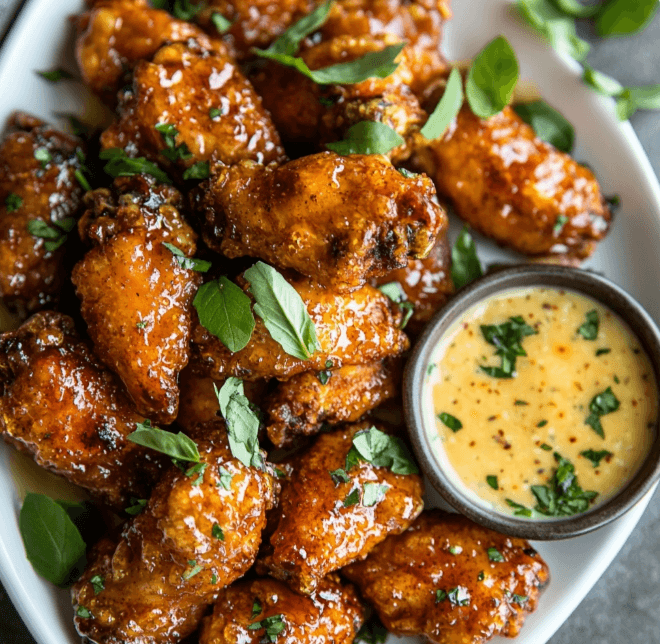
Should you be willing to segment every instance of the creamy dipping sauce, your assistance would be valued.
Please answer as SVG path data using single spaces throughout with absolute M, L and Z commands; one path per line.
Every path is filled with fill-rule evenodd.
M 575 484 L 598 495 L 568 506 L 576 513 L 614 496 L 636 472 L 647 455 L 654 437 L 658 403 L 658 393 L 652 365 L 630 328 L 612 312 L 593 299 L 571 291 L 534 287 L 508 290 L 474 305 L 443 337 L 427 370 L 425 409 L 433 410 L 433 426 L 438 434 L 432 439 L 438 456 L 475 499 L 505 513 L 532 517 L 557 516 L 555 506 L 544 513 L 529 510 L 548 508 L 547 488 L 557 487 L 558 454 L 574 466 Z M 481 325 L 503 325 L 500 329 L 486 328 L 487 341 Z

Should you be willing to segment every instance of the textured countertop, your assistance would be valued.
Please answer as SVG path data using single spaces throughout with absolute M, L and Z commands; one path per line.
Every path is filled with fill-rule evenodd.
M 660 613 L 658 599 L 660 592 L 660 489 L 655 495 L 633 534 L 608 570 L 579 607 L 551 640 L 549 644 L 652 644 L 660 641 Z M 606 40 L 594 38 L 587 32 L 580 34 L 593 44 L 588 60 L 590 65 L 616 78 L 625 85 L 642 85 L 660 82 L 660 13 L 645 31 L 632 37 Z M 656 174 L 660 174 L 660 111 L 639 111 L 632 118 L 632 123 L 650 159 Z M 0 643 L 5 644 L 35 644 L 33 640 L 14 609 L 1 585 L 0 588 Z M 0 0 L 0 35 L 4 32 L 17 8 L 21 4 L 20 0 Z

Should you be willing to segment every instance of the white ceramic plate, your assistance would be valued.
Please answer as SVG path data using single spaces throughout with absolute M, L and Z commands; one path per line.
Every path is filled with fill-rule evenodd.
M 609 236 L 587 266 L 603 272 L 638 298 L 656 320 L 660 320 L 660 299 L 656 293 L 660 277 L 660 187 L 631 125 L 617 122 L 610 100 L 599 97 L 580 83 L 577 63 L 560 57 L 519 22 L 507 0 L 454 0 L 455 17 L 446 31 L 445 46 L 449 59 L 469 59 L 497 34 L 505 34 L 519 56 L 522 81 L 531 81 L 543 96 L 573 123 L 577 132 L 577 158 L 588 162 L 596 171 L 606 194 L 620 193 L 623 207 Z M 24 109 L 50 121 L 56 112 L 74 112 L 82 116 L 98 109 L 94 100 L 76 83 L 48 84 L 32 72 L 62 65 L 75 71 L 72 55 L 72 31 L 67 16 L 82 10 L 83 0 L 29 0 L 0 52 L 0 123 L 15 109 Z M 18 528 L 18 513 L 25 490 L 42 492 L 61 499 L 77 493 L 59 478 L 43 473 L 30 461 L 3 444 L 0 450 L 0 578 L 38 644 L 72 644 L 80 642 L 73 629 L 69 595 L 39 578 L 26 560 Z M 517 644 L 544 644 L 564 622 L 612 561 L 637 523 L 652 493 L 620 520 L 590 535 L 558 543 L 535 544 L 551 567 L 552 583 L 541 599 L 539 610 L 528 619 Z M 488 262 L 512 257 L 479 238 L 480 255 Z M 391 642 L 417 641 L 412 638 L 391 638 Z M 498 638 L 495 642 L 511 641 Z

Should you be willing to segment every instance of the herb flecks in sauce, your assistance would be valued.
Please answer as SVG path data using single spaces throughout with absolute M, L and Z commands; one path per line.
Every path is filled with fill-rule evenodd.
M 500 367 L 486 366 L 480 366 L 481 370 L 488 375 L 497 378 L 511 378 L 515 376 L 516 357 L 528 355 L 522 347 L 521 342 L 524 337 L 537 334 L 537 330 L 526 324 L 522 316 L 512 316 L 506 323 L 491 325 L 481 325 L 481 332 L 488 343 L 496 347 L 496 355 L 500 357 L 501 363 Z

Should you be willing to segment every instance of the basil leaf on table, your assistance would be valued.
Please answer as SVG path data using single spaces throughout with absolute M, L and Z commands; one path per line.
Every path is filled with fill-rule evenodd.
M 250 298 L 236 285 L 223 275 L 221 277 L 205 284 L 200 287 L 194 299 L 193 304 L 198 314 L 200 322 L 209 332 L 216 337 L 233 353 L 241 350 L 248 344 L 256 323 L 251 310 Z
M 641 30 L 651 21 L 659 6 L 658 0 L 610 0 L 604 4 L 597 17 L 596 24 L 597 33 L 601 36 L 613 36 L 633 34 Z
M 207 272 L 211 266 L 211 262 L 195 258 L 189 258 L 177 247 L 164 241 L 163 244 L 167 249 L 171 251 L 176 258 L 178 262 L 183 268 L 193 270 L 200 272 Z
M 104 167 L 104 172 L 114 178 L 125 176 L 132 176 L 140 174 L 146 174 L 151 176 L 162 183 L 171 184 L 171 181 L 167 174 L 154 163 L 143 157 L 132 158 L 128 157 L 123 149 L 117 148 L 110 148 L 99 152 L 99 158 L 108 161 Z
M 272 267 L 262 262 L 258 262 L 253 266 L 244 272 L 244 276 L 250 283 L 249 291 L 253 294 L 255 301 L 254 311 L 263 321 L 272 338 L 278 343 L 286 353 L 302 360 L 308 360 L 313 353 L 321 348 L 318 340 L 314 323 L 310 317 L 302 299 L 295 289 Z
M 40 494 L 27 493 L 19 517 L 19 526 L 27 557 L 36 572 L 42 577 L 59 586 L 76 581 L 72 578 L 78 571 L 77 565 L 85 555 L 86 546 L 78 529 L 62 506 L 50 498 Z
M 486 119 L 498 113 L 511 102 L 519 74 L 519 69 L 516 56 L 507 39 L 502 36 L 498 36 L 489 43 L 475 58 L 470 68 L 466 83 L 466 96 L 471 109 L 479 118 Z
M 136 430 L 127 436 L 128 440 L 134 443 L 154 450 L 167 455 L 180 461 L 199 462 L 200 458 L 196 443 L 182 432 L 175 434 L 171 432 L 152 426 L 150 420 L 146 420 L 142 423 L 138 423 Z
M 573 126 L 557 111 L 541 100 L 518 104 L 513 107 L 514 111 L 528 124 L 532 127 L 536 135 L 542 140 L 552 145 L 559 150 L 566 153 L 570 153 L 574 147 L 575 133 Z
M 472 237 L 469 232 L 469 228 L 465 226 L 460 233 L 452 249 L 452 265 L 451 269 L 453 282 L 456 289 L 459 289 L 483 275 L 483 270 L 476 251 L 476 245 Z
M 461 76 L 459 70 L 455 68 L 450 73 L 445 90 L 438 104 L 430 116 L 425 125 L 421 128 L 420 133 L 425 138 L 430 140 L 439 138 L 443 135 L 449 125 L 454 119 L 460 111 L 463 101 L 463 89 Z
M 372 121 L 362 121 L 350 127 L 347 131 L 343 140 L 326 144 L 327 148 L 341 155 L 360 154 L 386 154 L 394 148 L 406 142 L 394 129 L 383 123 Z

